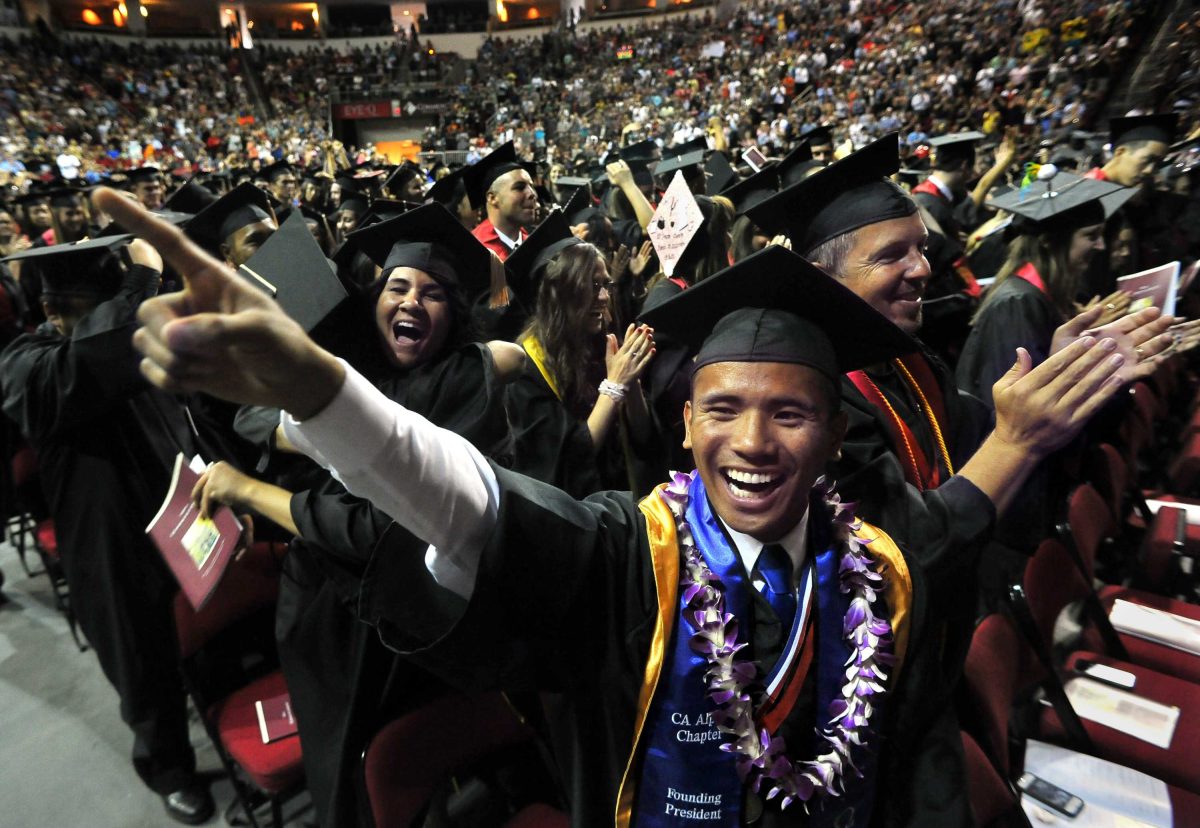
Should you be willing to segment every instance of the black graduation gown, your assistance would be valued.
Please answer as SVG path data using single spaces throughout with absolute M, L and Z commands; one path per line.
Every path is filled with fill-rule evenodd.
M 513 468 L 533 478 L 556 485 L 579 498 L 604 488 L 600 460 L 586 423 L 573 416 L 555 394 L 532 359 L 527 356 L 521 375 L 506 387 L 506 406 L 512 429 L 515 453 Z M 615 428 L 609 440 L 618 442 Z
M 441 683 L 383 646 L 372 628 L 358 621 L 355 607 L 361 572 L 367 557 L 392 520 L 366 501 L 355 497 L 325 473 L 322 484 L 293 495 L 290 509 L 301 539 L 294 543 L 285 561 L 276 619 L 277 644 L 304 745 L 305 774 L 319 824 L 325 827 L 370 824 L 362 812 L 358 790 L 359 760 L 371 736 L 383 723 L 440 691 Z M 376 385 L 390 398 L 443 427 L 463 435 L 485 453 L 508 463 L 511 449 L 500 390 L 490 354 L 484 345 L 470 344 L 431 364 L 410 372 L 370 373 Z
M 856 503 L 856 514 L 887 532 L 924 570 L 932 613 L 930 634 L 940 643 L 936 655 L 928 654 L 922 667 L 929 682 L 929 703 L 937 713 L 925 730 L 919 754 L 928 762 L 936 784 L 912 791 L 915 809 L 953 813 L 966 807 L 965 768 L 951 694 L 961 673 L 973 629 L 977 605 L 976 577 L 979 561 L 995 519 L 994 505 L 973 483 L 959 476 L 948 477 L 929 424 L 901 377 L 888 364 L 868 372 L 902 420 L 907 423 L 927 457 L 940 465 L 943 485 L 923 492 L 908 483 L 884 422 L 887 415 L 871 405 L 847 378 L 841 384 L 843 408 L 849 420 L 840 458 L 830 471 L 844 500 Z M 985 407 L 976 399 L 958 390 L 946 365 L 926 353 L 945 401 L 946 421 L 940 424 L 956 470 L 961 467 L 981 444 L 991 423 Z
M 168 487 L 176 454 L 182 451 L 189 457 L 197 451 L 182 405 L 174 398 L 151 387 L 139 374 L 140 355 L 132 348 L 136 309 L 145 295 L 156 287 L 158 273 L 135 266 L 114 298 L 104 301 L 78 322 L 69 338 L 47 325 L 12 342 L 0 357 L 5 413 L 14 420 L 38 453 L 40 477 L 55 524 L 60 554 L 78 624 L 94 649 L 105 674 L 118 693 L 122 718 L 134 731 L 133 765 L 146 784 L 161 794 L 181 788 L 195 768 L 188 735 L 185 695 L 180 679 L 172 607 L 177 585 L 143 530 L 155 514 Z
M 495 468 L 500 488 L 498 524 L 481 559 L 474 594 L 469 603 L 437 586 L 423 564 L 424 544 L 395 524 L 367 565 L 359 609 L 387 643 L 463 688 L 558 692 L 563 698 L 546 719 L 570 804 L 573 827 L 611 826 L 620 783 L 633 745 L 635 715 L 658 610 L 646 522 L 629 493 L 601 492 L 579 502 L 562 491 L 504 469 Z M 938 722 L 941 710 L 928 704 L 940 675 L 930 667 L 940 656 L 925 627 L 928 606 L 922 566 L 910 560 L 913 581 L 912 618 L 906 667 L 891 694 L 892 704 L 880 743 L 883 751 L 873 825 L 956 826 L 971 824 L 965 808 L 965 781 L 948 774 L 943 759 L 920 751 L 925 734 Z M 784 826 L 805 825 L 802 809 L 793 807 L 765 824 Z
M 1024 279 L 1012 275 L 992 288 L 993 293 L 977 318 L 965 345 L 955 372 L 959 387 L 973 393 L 992 407 L 991 386 L 1013 366 L 1018 346 L 1028 349 L 1036 367 L 1048 358 L 1055 329 L 1064 321 L 1061 314 L 1041 290 Z M 1030 476 L 996 527 L 995 539 L 1010 548 L 1031 554 L 1052 528 L 1055 488 L 1051 464 L 1043 462 Z
M 986 304 L 976 319 L 959 359 L 955 375 L 958 386 L 993 408 L 992 385 L 1009 370 L 1015 362 L 1017 346 L 1026 347 L 1037 366 L 1047 358 L 1055 329 L 1063 322 L 1062 315 L 1044 293 L 1026 280 L 1015 276 L 1010 276 L 993 287 Z

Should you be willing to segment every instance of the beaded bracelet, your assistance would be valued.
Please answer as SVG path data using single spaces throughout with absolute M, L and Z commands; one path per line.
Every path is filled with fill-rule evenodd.
M 626 396 L 627 390 L 625 385 L 605 379 L 599 385 L 599 393 L 609 396 L 616 402 L 622 402 Z

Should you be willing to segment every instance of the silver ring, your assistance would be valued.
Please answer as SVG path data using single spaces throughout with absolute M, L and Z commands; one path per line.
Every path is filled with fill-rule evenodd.
M 1107 310 L 1111 311 L 1116 309 L 1116 305 L 1113 303 L 1108 303 L 1104 306 Z

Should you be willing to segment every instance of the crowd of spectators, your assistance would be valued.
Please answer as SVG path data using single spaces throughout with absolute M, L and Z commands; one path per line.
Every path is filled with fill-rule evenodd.
M 153 162 L 170 167 L 242 166 L 285 155 L 311 161 L 327 138 L 330 97 L 404 96 L 405 87 L 419 81 L 444 85 L 445 103 L 425 137 L 426 150 L 459 150 L 513 139 L 526 155 L 564 159 L 599 157 L 612 146 L 650 136 L 670 145 L 707 133 L 719 148 L 756 144 L 769 153 L 785 150 L 806 127 L 833 123 L 837 141 L 859 147 L 886 131 L 899 129 L 911 148 L 944 131 L 967 127 L 998 135 L 1008 126 L 1036 135 L 1093 124 L 1115 74 L 1143 37 L 1156 5 L 1092 0 L 987 0 L 975 4 L 953 0 L 900 4 L 890 0 L 849 0 L 840 4 L 742 4 L 732 18 L 719 22 L 711 14 L 646 19 L 634 26 L 556 28 L 544 35 L 520 39 L 489 38 L 466 68 L 454 56 L 430 55 L 417 36 L 398 35 L 394 44 L 339 51 L 314 47 L 300 53 L 268 48 L 255 49 L 255 68 L 266 105 L 255 108 L 246 70 L 236 53 L 221 48 L 120 46 L 98 41 L 31 39 L 0 41 L 0 115 L 7 125 L 0 143 L 1 168 L 12 171 L 29 159 L 65 160 L 66 168 L 94 178 L 115 167 Z M 1194 47 L 1194 31 L 1181 32 L 1181 50 Z

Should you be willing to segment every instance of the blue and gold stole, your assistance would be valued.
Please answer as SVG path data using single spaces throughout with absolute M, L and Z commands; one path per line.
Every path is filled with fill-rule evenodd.
M 635 794 L 630 776 L 635 766 L 632 759 L 623 783 L 616 816 L 617 825 L 657 826 L 686 825 L 732 826 L 741 824 L 743 789 L 733 754 L 719 748 L 726 739 L 713 722 L 717 707 L 705 694 L 706 659 L 689 646 L 695 628 L 684 614 L 678 585 L 679 555 L 671 513 L 656 492 L 641 504 L 648 525 L 661 611 L 672 613 L 657 625 L 640 702 L 643 707 L 636 740 L 644 746 Z M 769 690 L 758 710 L 758 725 L 774 732 L 792 709 L 815 659 L 816 716 L 820 727 L 828 724 L 830 703 L 840 697 L 845 665 L 851 650 L 840 633 L 850 598 L 839 590 L 837 549 L 828 548 L 815 555 L 801 592 L 802 604 L 782 655 L 763 682 Z M 739 619 L 751 619 L 753 590 L 738 556 L 712 512 L 699 476 L 691 483 L 686 518 L 699 552 L 724 585 L 725 610 Z M 825 807 L 826 796 L 812 801 L 810 825 L 832 824 L 833 816 L 852 817 L 848 825 L 866 825 L 874 792 L 874 758 L 878 745 L 873 741 L 869 750 L 857 750 L 853 760 L 863 776 L 848 772 L 844 778 L 846 791 Z M 892 616 L 896 656 L 902 656 L 911 587 L 901 555 L 887 537 L 866 526 L 860 535 L 876 539 L 870 550 L 890 565 L 887 597 Z M 812 642 L 814 618 L 819 629 L 835 631 Z M 825 520 L 823 502 L 814 502 L 817 520 Z M 883 716 L 872 715 L 872 729 L 877 733 Z M 750 633 L 747 620 L 738 639 L 745 640 Z M 892 683 L 900 663 L 893 666 Z M 808 588 L 815 572 L 815 588 Z

